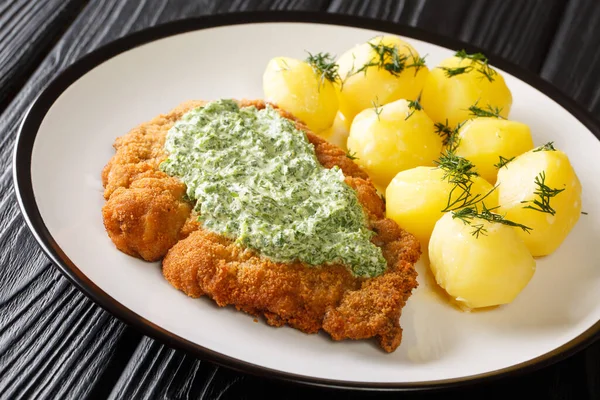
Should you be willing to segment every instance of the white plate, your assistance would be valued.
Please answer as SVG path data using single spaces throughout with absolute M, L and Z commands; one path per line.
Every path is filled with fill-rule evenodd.
M 280 55 L 303 58 L 306 52 L 328 51 L 337 54 L 380 33 L 373 28 L 405 36 L 433 66 L 465 45 L 415 30 L 384 23 L 346 17 L 303 14 L 263 14 L 203 18 L 165 25 L 121 39 L 83 58 L 50 84 L 36 101 L 24 121 L 15 152 L 14 172 L 19 201 L 28 223 L 43 248 L 65 274 L 98 303 L 147 334 L 206 359 L 244 371 L 321 385 L 379 388 L 427 387 L 458 384 L 546 364 L 589 344 L 600 329 L 600 180 L 600 143 L 593 134 L 600 131 L 591 118 L 542 81 L 506 63 L 492 58 L 492 63 L 502 71 L 515 99 L 510 117 L 530 125 L 537 145 L 551 140 L 570 157 L 583 186 L 583 216 L 557 253 L 540 261 L 533 280 L 512 304 L 485 312 L 462 313 L 441 300 L 425 277 L 423 260 L 419 264 L 420 286 L 409 300 L 401 319 L 404 335 L 402 344 L 393 354 L 386 354 L 369 341 L 334 342 L 325 335 L 307 335 L 290 328 L 273 328 L 231 308 L 217 308 L 209 299 L 191 299 L 173 288 L 161 275 L 159 263 L 149 264 L 117 251 L 105 232 L 100 211 L 103 204 L 100 172 L 113 153 L 112 142 L 131 128 L 189 99 L 260 98 L 262 72 L 269 58 Z

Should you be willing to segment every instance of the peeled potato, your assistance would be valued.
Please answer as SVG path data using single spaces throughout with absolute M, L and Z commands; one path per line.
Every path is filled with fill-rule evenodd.
M 344 82 L 339 93 L 340 110 L 350 121 L 361 111 L 371 107 L 374 101 L 382 105 L 400 99 L 416 99 L 421 91 L 429 71 L 425 65 L 419 66 L 410 66 L 419 60 L 419 53 L 409 44 L 396 36 L 379 36 L 365 43 L 358 45 L 344 53 L 338 60 L 340 78 Z M 391 65 L 395 65 L 395 61 L 402 66 L 399 73 L 389 69 Z M 379 55 L 381 51 L 386 49 L 393 51 Z
M 454 218 L 452 213 L 446 213 L 435 225 L 428 248 L 431 269 L 438 284 L 461 305 L 470 309 L 500 305 L 512 302 L 527 285 L 535 272 L 536 263 L 526 247 L 512 227 L 474 218 L 472 224 L 482 224 L 486 232 L 476 237 L 472 234 L 474 227 Z
M 581 196 L 582 188 L 579 180 L 566 154 L 561 151 L 538 151 L 532 150 L 517 157 L 498 172 L 499 202 L 501 206 L 498 212 L 506 214 L 506 218 L 520 223 L 533 229 L 528 233 L 517 231 L 533 256 L 544 256 L 550 254 L 556 250 L 568 235 L 579 219 L 581 211 Z M 551 189 L 563 190 L 552 197 L 547 197 L 551 210 L 534 204 L 534 200 L 541 201 L 541 196 L 535 193 L 541 189 L 536 180 L 540 183 L 543 177 L 543 184 Z M 550 212 L 544 212 L 525 207 L 539 208 L 554 211 L 554 215 Z
M 398 100 L 378 108 L 371 108 L 364 110 L 355 117 L 351 125 L 347 145 L 348 150 L 354 153 L 357 158 L 355 162 L 362 166 L 376 184 L 385 187 L 398 172 L 418 166 L 433 166 L 433 160 L 438 158 L 442 147 L 442 139 L 435 132 L 433 123 L 424 111 L 409 108 L 409 102 L 405 100 Z
M 455 186 L 444 179 L 444 171 L 438 168 L 430 167 L 416 167 L 397 174 L 387 187 L 386 192 L 386 216 L 396 222 L 405 229 L 417 237 L 426 248 L 436 222 L 445 214 L 441 211 L 447 206 L 450 193 Z M 482 197 L 490 193 L 483 201 L 489 209 L 498 205 L 498 195 L 497 190 L 492 191 L 493 186 L 482 178 L 477 176 L 473 178 L 472 195 Z M 452 195 L 453 200 L 457 198 L 462 192 L 455 191 Z
M 269 62 L 263 75 L 263 90 L 266 101 L 276 104 L 304 122 L 313 132 L 318 133 L 330 127 L 333 122 L 338 110 L 338 101 L 335 87 L 333 83 L 321 77 L 308 63 L 288 57 L 276 57 Z
M 495 183 L 498 170 L 497 165 L 501 155 L 505 160 L 515 157 L 529 150 L 533 149 L 534 145 L 530 130 L 528 126 L 520 122 L 500 119 L 491 117 L 481 117 L 469 121 L 460 128 L 458 135 L 460 144 L 456 150 L 456 154 L 469 160 L 475 165 L 479 175 L 491 183 Z
M 322 138 L 346 151 L 347 141 L 349 135 L 349 131 L 350 125 L 344 115 L 338 112 L 333 122 L 332 126 L 323 131 L 317 134 Z
M 483 66 L 481 62 L 459 57 L 452 57 L 443 61 L 438 67 L 431 70 L 425 81 L 421 98 L 421 103 L 427 113 L 434 122 L 447 123 L 453 127 L 471 117 L 469 107 L 475 104 L 482 109 L 487 109 L 488 106 L 497 107 L 501 110 L 500 116 L 507 118 L 512 104 L 512 95 L 500 73 L 493 73 L 491 83 L 480 71 Z M 446 71 L 440 68 L 470 68 L 467 72 L 449 77 Z

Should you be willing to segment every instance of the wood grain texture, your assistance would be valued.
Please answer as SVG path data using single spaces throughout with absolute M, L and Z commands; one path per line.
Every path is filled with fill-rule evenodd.
M 48 0 L 40 1 L 18 0 L 0 2 L 0 112 L 4 109 L 45 56 L 79 12 L 85 2 L 81 0 Z
M 397 21 L 455 37 L 483 47 L 533 71 L 539 71 L 551 43 L 550 55 L 559 42 L 551 40 L 566 1 L 559 0 L 502 1 L 498 0 L 471 1 L 454 0 L 451 7 L 445 0 L 390 1 L 236 0 L 223 1 L 145 0 L 91 0 L 26 83 L 0 118 L 0 398 L 38 398 L 193 399 L 220 399 L 263 398 L 271 393 L 283 398 L 373 398 L 373 393 L 355 393 L 303 387 L 237 373 L 197 359 L 139 335 L 100 309 L 74 288 L 47 262 L 19 215 L 12 191 L 10 160 L 15 133 L 24 111 L 47 82 L 78 58 L 101 45 L 132 32 L 161 23 L 194 16 L 226 12 L 267 9 L 325 10 Z M 460 391 L 444 392 L 449 397 L 503 399 L 516 393 L 519 386 L 524 385 L 540 398 L 563 399 L 600 399 L 600 344 L 559 364 L 518 378 L 504 380 Z M 420 394 L 408 393 L 401 398 L 414 399 L 439 398 L 435 393 Z M 382 398 L 398 398 L 397 394 L 387 393 Z
M 539 71 L 554 33 L 557 22 L 564 7 L 565 0 L 483 0 L 479 1 L 469 0 L 431 0 L 401 1 L 389 0 L 361 1 L 333 0 L 328 8 L 329 12 L 366 16 L 377 19 L 388 20 L 419 27 L 426 30 L 459 39 L 465 42 L 484 48 L 487 52 L 498 55 L 520 66 L 535 72 Z
M 28 284 L 26 289 L 2 304 L 2 312 L 0 340 L 2 344 L 2 352 L 0 356 L 0 374 L 3 378 L 0 382 L 0 392 L 7 398 L 62 398 L 77 392 L 79 396 L 84 396 L 92 392 L 98 377 L 106 366 L 117 347 L 117 343 L 125 328 L 112 317 L 89 301 L 50 266 L 46 266 Z
M 64 47 L 59 47 L 38 66 L 39 59 L 48 50 L 43 47 L 51 43 L 53 34 L 60 34 L 64 29 L 61 25 L 68 22 L 64 15 L 77 6 L 76 2 L 47 1 L 43 2 L 3 2 L 1 17 L 2 51 L 0 55 L 2 101 L 8 99 L 11 85 L 20 85 L 31 71 L 40 67 L 0 117 L 0 384 L 0 397 L 8 399 L 29 398 L 54 398 L 83 397 L 92 392 L 107 367 L 112 365 L 123 338 L 127 338 L 125 326 L 96 306 L 77 290 L 48 262 L 25 225 L 15 201 L 11 176 L 12 145 L 21 117 L 41 88 L 66 65 Z
M 102 31 L 95 35 L 91 42 L 90 50 L 132 32 L 163 23 L 205 15 L 211 15 L 229 12 L 235 12 L 265 10 L 291 10 L 318 11 L 326 7 L 327 2 L 323 0 L 277 0 L 273 1 L 261 0 L 227 0 L 223 1 L 207 0 L 190 1 L 184 0 L 107 0 L 100 2 L 92 2 L 84 11 L 77 22 L 84 21 L 98 28 L 103 24 Z M 81 36 L 86 38 L 91 35 L 87 34 Z M 96 16 L 101 17 L 100 21 L 96 20 Z
M 245 386 L 244 382 L 248 380 L 247 376 L 217 367 L 210 363 L 200 361 L 181 352 L 175 351 L 145 337 L 138 347 L 118 382 L 113 389 L 110 395 L 110 399 L 146 398 L 150 399 L 155 398 L 189 399 L 202 398 L 210 399 L 215 398 L 230 398 L 236 387 Z
M 594 114 L 600 120 L 600 3 L 595 0 L 571 0 L 568 5 L 560 22 L 557 32 L 542 70 L 541 75 Z
M 159 23 L 196 15 L 252 8 L 268 8 L 271 2 L 235 1 L 224 2 L 202 1 L 196 2 L 166 1 L 111 0 L 90 2 L 44 59 L 0 117 L 0 399 L 34 398 L 39 399 L 76 398 L 106 398 L 140 339 L 139 335 L 98 307 L 77 290 L 50 264 L 37 245 L 19 213 L 12 186 L 11 165 L 12 149 L 17 130 L 24 113 L 43 87 L 62 70 L 79 58 L 101 45 L 131 32 Z M 277 8 L 311 7 L 316 10 L 324 5 L 322 1 L 279 1 L 272 4 Z M 39 52 L 24 55 L 28 60 Z M 5 10 L 8 3 L 1 3 L 0 10 Z M 13 40 L 8 42 L 20 47 L 20 42 Z M 54 23 L 62 23 L 60 19 L 55 19 Z
M 400 398 L 398 393 L 359 392 L 346 390 L 317 388 L 288 383 L 266 378 L 242 374 L 195 359 L 181 352 L 170 349 L 148 338 L 144 338 L 137 349 L 112 392 L 110 398 L 117 399 L 144 398 L 149 399 L 159 398 L 174 399 L 253 399 L 276 398 L 289 399 L 326 398 L 331 400 L 342 399 L 396 399 L 417 400 L 447 398 L 505 400 L 526 388 L 527 392 L 535 393 L 535 399 L 597 399 L 588 395 L 585 372 L 585 354 L 581 353 L 553 367 L 520 376 L 458 389 L 446 390 L 436 393 L 403 393 Z
M 96 386 L 109 367 L 124 354 L 132 354 L 122 345 L 134 335 L 134 347 L 140 337 L 94 304 L 75 288 L 47 261 L 18 213 L 11 187 L 1 191 L 2 217 L 0 221 L 0 323 L 0 399 L 35 398 L 81 398 L 95 391 Z

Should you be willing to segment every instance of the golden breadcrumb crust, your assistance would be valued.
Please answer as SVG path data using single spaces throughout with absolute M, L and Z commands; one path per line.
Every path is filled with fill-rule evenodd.
M 118 249 L 130 255 L 150 261 L 162 260 L 163 276 L 175 287 L 191 297 L 209 296 L 220 306 L 231 305 L 252 315 L 263 315 L 268 324 L 275 326 L 288 325 L 307 333 L 315 333 L 322 329 L 335 340 L 376 338 L 384 351 L 392 352 L 400 345 L 402 333 L 399 322 L 402 309 L 417 284 L 414 265 L 421 253 L 419 242 L 394 222 L 385 218 L 385 206 L 368 177 L 342 150 L 310 132 L 307 127 L 287 112 L 280 110 L 281 115 L 294 121 L 314 146 L 320 164 L 328 168 L 338 165 L 346 177 L 346 182 L 357 192 L 359 200 L 368 215 L 370 227 L 376 234 L 372 241 L 381 248 L 389 267 L 383 275 L 373 278 L 356 278 L 342 265 L 310 267 L 300 263 L 278 263 L 235 245 L 231 240 L 202 228 L 190 203 L 184 200 L 185 185 L 177 179 L 158 170 L 159 164 L 167 157 L 163 149 L 167 132 L 184 113 L 207 102 L 189 100 L 170 112 L 140 125 L 115 141 L 116 152 L 102 172 L 105 202 L 102 211 L 106 231 Z M 265 102 L 241 100 L 239 105 L 265 108 Z

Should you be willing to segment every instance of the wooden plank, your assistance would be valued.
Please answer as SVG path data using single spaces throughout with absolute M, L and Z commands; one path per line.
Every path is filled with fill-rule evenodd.
M 27 79 L 61 36 L 65 29 L 76 16 L 87 0 L 47 0 L 43 1 L 15 0 L 0 3 L 0 113 L 17 93 Z
M 333 390 L 286 383 L 270 379 L 242 374 L 195 359 L 181 352 L 170 349 L 145 337 L 141 342 L 111 394 L 109 399 L 152 398 L 197 399 L 246 398 L 250 399 L 277 398 L 289 399 L 326 398 L 333 400 L 342 399 L 372 399 L 375 393 L 343 390 Z M 582 353 L 566 361 L 550 368 L 516 377 L 507 378 L 483 384 L 471 385 L 461 388 L 443 391 L 443 397 L 467 399 L 505 399 L 513 397 L 519 391 L 524 389 L 542 399 L 594 399 L 598 397 L 589 397 L 586 385 L 584 355 Z M 411 400 L 434 399 L 441 398 L 439 394 L 406 392 L 402 394 L 402 399 Z M 398 393 L 379 393 L 375 397 L 379 399 L 399 399 Z
M 46 266 L 31 280 L 23 290 L 16 293 L 10 300 L 2 303 L 0 324 L 1 328 L 0 339 L 1 346 L 0 361 L 0 393 L 7 398 L 61 398 L 76 392 L 82 397 L 91 393 L 98 378 L 102 373 L 113 356 L 125 329 L 123 325 L 89 301 L 50 266 Z
M 552 83 L 570 97 L 589 110 L 600 120 L 600 7 L 597 0 L 571 0 L 565 11 L 541 72 L 542 77 Z
M 469 0 L 428 0 L 406 1 L 385 0 L 366 2 L 358 0 L 333 0 L 327 11 L 338 13 L 365 16 L 372 18 L 392 21 L 413 26 L 458 39 L 485 49 L 489 53 L 498 55 L 518 65 L 535 72 L 539 71 L 553 35 L 556 24 L 564 7 L 565 0 L 483 0 L 479 1 Z
M 200 361 L 181 352 L 176 351 L 145 337 L 138 347 L 117 384 L 113 389 L 109 398 L 118 399 L 139 398 L 216 398 L 215 394 L 232 398 L 231 391 L 242 382 L 248 379 L 245 375 L 235 373 L 225 369 L 219 368 L 210 363 Z
M 210 13 L 258 8 L 266 9 L 270 6 L 268 2 L 248 1 L 215 2 L 211 1 L 186 2 L 162 0 L 112 0 L 90 2 L 27 81 L 0 118 L 0 398 L 106 398 L 140 339 L 138 334 L 95 305 L 76 289 L 50 264 L 37 245 L 19 213 L 12 188 L 11 161 L 14 139 L 23 114 L 42 88 L 61 71 L 80 57 L 101 45 L 134 31 L 163 22 Z M 324 6 L 323 1 L 278 1 L 271 5 L 279 9 L 289 8 L 318 9 Z M 39 2 L 20 1 L 27 6 Z M 6 10 L 6 4 L 1 4 L 0 10 Z M 0 12 L 0 18 L 7 15 Z
M 327 4 L 327 0 L 280 0 L 272 1 L 250 0 L 229 0 L 221 1 L 207 0 L 191 1 L 177 0 L 173 1 L 165 0 L 108 0 L 101 3 L 89 5 L 80 19 L 93 18 L 94 13 L 112 10 L 104 16 L 102 31 L 92 39 L 89 35 L 84 36 L 86 40 L 93 40 L 92 49 L 123 36 L 126 34 L 159 24 L 197 16 L 219 14 L 229 12 L 234 12 L 268 10 L 293 10 L 318 11 Z M 95 20 L 91 19 L 87 21 L 95 27 L 99 27 Z

